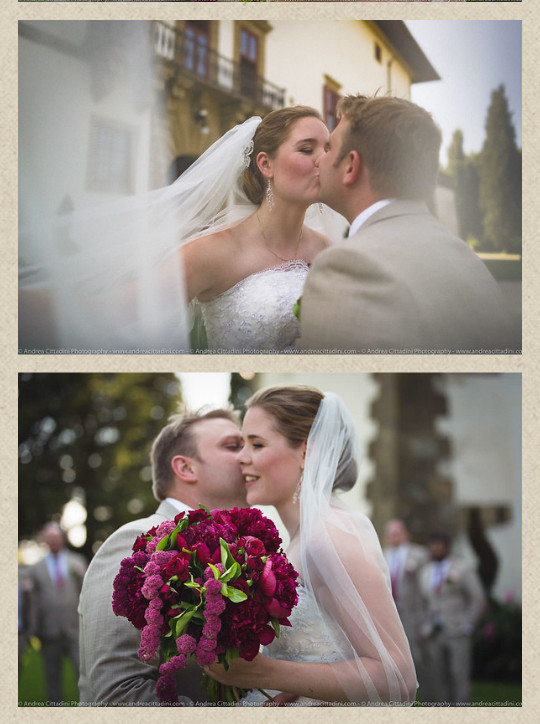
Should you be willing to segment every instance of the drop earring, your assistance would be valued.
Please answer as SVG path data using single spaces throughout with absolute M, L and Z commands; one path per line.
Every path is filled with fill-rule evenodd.
M 300 494 L 304 476 L 304 473 L 302 469 L 302 472 L 294 492 L 292 500 L 293 504 L 295 504 L 298 502 Z
M 274 197 L 271 179 L 268 179 L 268 183 L 265 196 L 266 198 L 266 202 L 269 209 L 269 211 L 273 211 L 274 205 Z

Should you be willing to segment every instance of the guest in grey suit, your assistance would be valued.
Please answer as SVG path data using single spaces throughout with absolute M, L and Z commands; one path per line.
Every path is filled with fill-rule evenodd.
M 421 570 L 420 585 L 425 604 L 425 621 L 422 627 L 422 634 L 425 639 L 428 671 L 428 686 L 422 694 L 423 701 L 441 703 L 449 705 L 470 703 L 471 639 L 475 624 L 485 608 L 485 598 L 481 582 L 472 565 L 451 555 L 449 538 L 441 533 L 433 533 L 430 537 L 429 548 L 432 561 Z
M 308 274 L 302 297 L 300 351 L 379 353 L 468 352 L 518 352 L 522 342 L 519 324 L 510 318 L 500 288 L 482 262 L 467 244 L 438 222 L 426 206 L 435 192 L 441 135 L 429 114 L 423 109 L 405 100 L 388 97 L 349 96 L 342 99 L 338 108 L 342 119 L 331 134 L 327 153 L 319 156 L 320 199 L 343 215 L 350 223 L 349 238 L 326 249 L 316 257 Z
M 384 532 L 387 546 L 384 551 L 390 574 L 393 597 L 409 643 L 415 666 L 421 696 L 425 679 L 423 644 L 420 634 L 421 626 L 423 622 L 423 605 L 422 596 L 419 585 L 419 575 L 422 568 L 429 560 L 427 548 L 410 542 L 410 534 L 404 521 L 397 519 L 393 519 L 387 522 Z
M 127 619 L 115 616 L 112 609 L 113 582 L 123 558 L 130 556 L 135 538 L 163 521 L 172 520 L 178 513 L 199 507 L 200 502 L 211 509 L 219 508 L 246 507 L 244 482 L 236 456 L 243 443 L 235 416 L 227 410 L 215 410 L 203 415 L 188 415 L 174 418 L 159 434 L 152 447 L 153 492 L 160 504 L 155 513 L 147 518 L 133 521 L 121 527 L 104 542 L 91 562 L 84 580 L 79 606 L 80 628 L 81 670 L 79 685 L 81 706 L 158 705 L 155 688 L 160 662 L 156 659 L 148 664 L 137 658 L 141 634 Z M 185 703 L 207 701 L 200 686 L 201 670 L 194 664 L 178 673 L 178 692 Z
M 51 704 L 57 704 L 63 701 L 62 692 L 62 660 L 65 655 L 70 659 L 78 676 L 79 664 L 77 604 L 86 567 L 83 557 L 67 549 L 65 535 L 57 523 L 49 523 L 42 529 L 42 539 L 49 549 L 47 555 L 28 570 L 28 583 L 32 600 L 30 604 L 33 610 L 31 633 L 40 639 L 45 679 L 47 698 Z

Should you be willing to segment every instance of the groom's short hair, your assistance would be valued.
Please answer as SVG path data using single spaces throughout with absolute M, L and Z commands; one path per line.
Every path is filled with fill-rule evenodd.
M 431 115 L 423 108 L 407 100 L 388 96 L 377 96 L 349 95 L 340 100 L 337 108 L 338 116 L 347 120 L 350 125 L 343 138 L 337 164 L 352 150 L 357 150 L 369 172 L 372 190 L 381 198 L 396 198 L 429 201 L 433 195 L 437 179 L 442 136 Z
M 214 419 L 228 419 L 238 426 L 238 418 L 234 412 L 224 409 L 216 409 L 203 413 L 197 412 L 171 416 L 168 425 L 162 429 L 154 441 L 151 450 L 152 480 L 152 486 L 154 497 L 160 501 L 166 498 L 172 487 L 174 479 L 174 474 L 171 467 L 171 460 L 178 455 L 182 455 L 200 460 L 197 440 L 194 434 L 194 426 L 203 421 Z

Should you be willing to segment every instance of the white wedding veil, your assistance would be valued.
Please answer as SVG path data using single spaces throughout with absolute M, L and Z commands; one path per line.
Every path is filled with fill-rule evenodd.
M 337 680 L 350 702 L 361 703 L 405 705 L 415 700 L 416 675 L 408 643 L 392 597 L 387 567 L 375 530 L 367 517 L 344 506 L 333 493 L 335 486 L 350 487 L 356 478 L 360 458 L 356 432 L 353 421 L 342 400 L 334 393 L 325 393 L 308 437 L 302 486 L 300 496 L 301 515 L 300 536 L 302 574 L 305 586 L 312 592 L 317 603 L 319 625 L 326 628 L 334 649 L 339 652 L 341 660 L 330 664 Z
M 190 132 L 172 118 L 166 104 L 167 93 L 156 90 L 163 79 L 159 75 L 151 23 L 138 21 L 83 21 L 21 21 L 19 28 L 19 346 L 21 352 L 103 353 L 126 352 L 169 353 L 189 352 L 190 317 L 179 250 L 186 242 L 237 223 L 255 210 L 243 191 L 241 181 L 260 117 L 253 117 L 229 130 L 205 152 L 172 184 L 156 190 L 155 175 L 167 165 L 173 134 Z M 119 166 L 119 157 L 126 158 L 128 180 L 122 189 L 95 186 L 94 172 Z M 320 215 L 316 204 L 306 215 L 306 222 L 325 233 L 324 222 L 330 212 Z M 130 140 L 115 145 L 111 139 L 122 139 L 127 128 Z
M 228 131 L 171 185 L 142 194 L 57 216 L 51 219 L 35 219 L 21 226 L 19 236 L 19 285 L 22 290 L 38 292 L 33 298 L 46 305 L 53 319 L 55 343 L 48 346 L 61 349 L 102 352 L 189 352 L 189 324 L 181 260 L 178 251 L 188 241 L 236 223 L 254 210 L 241 188 L 241 180 L 254 132 L 261 119 L 254 117 Z M 32 338 L 20 341 L 31 346 Z

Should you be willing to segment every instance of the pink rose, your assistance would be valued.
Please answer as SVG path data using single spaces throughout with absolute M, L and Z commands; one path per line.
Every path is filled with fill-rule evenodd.
M 261 556 L 265 554 L 265 549 L 264 545 L 261 540 L 252 536 L 245 536 L 245 545 L 246 553 L 250 556 Z
M 246 558 L 247 569 L 252 570 L 256 570 L 261 571 L 264 565 L 261 558 L 257 556 L 251 555 Z
M 207 545 L 201 542 L 197 542 L 192 545 L 191 548 L 196 554 L 196 556 L 200 563 L 206 566 L 211 559 L 210 551 Z
M 184 581 L 188 580 L 189 576 L 189 572 L 188 568 L 189 564 L 189 558 L 188 554 L 177 554 L 164 566 L 164 572 L 167 577 L 177 576 L 179 580 Z
M 272 559 L 267 559 L 263 569 L 259 583 L 259 587 L 264 596 L 272 597 L 276 589 L 277 582 L 276 577 L 272 569 Z
M 274 629 L 270 626 L 265 626 L 260 633 L 260 640 L 261 644 L 265 646 L 270 644 L 275 638 L 275 633 Z
M 274 617 L 278 619 L 287 618 L 291 613 L 292 608 L 285 608 L 274 598 L 266 598 L 265 601 L 265 607 L 270 616 Z

